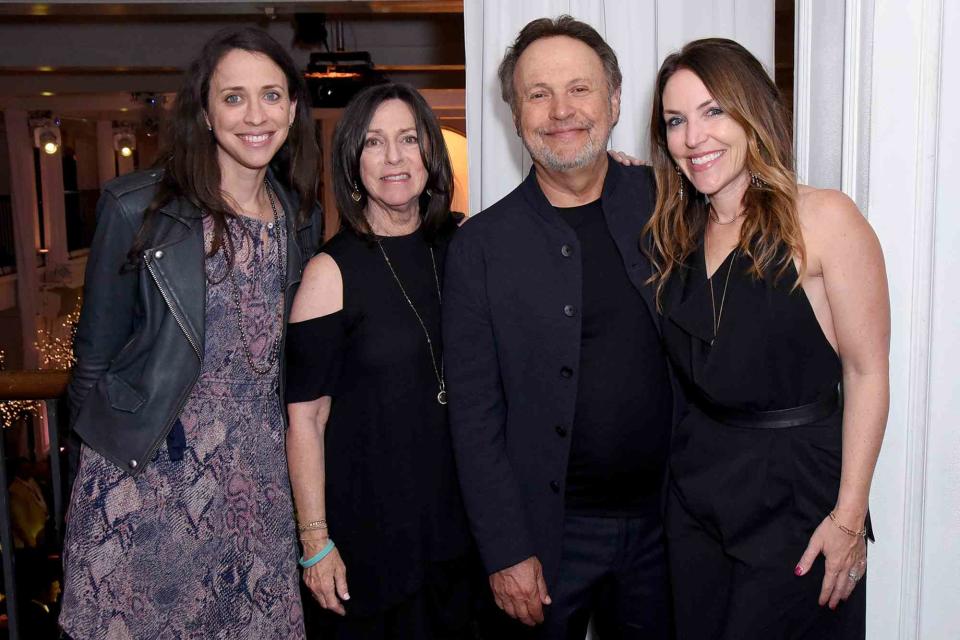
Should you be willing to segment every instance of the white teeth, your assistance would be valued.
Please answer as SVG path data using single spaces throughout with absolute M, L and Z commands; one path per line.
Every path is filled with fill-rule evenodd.
M 381 180 L 388 181 L 398 181 L 405 180 L 410 178 L 410 174 L 396 174 L 398 175 L 385 176 L 381 178 Z
M 241 135 L 240 137 L 245 141 L 252 143 L 257 143 L 266 141 L 270 137 L 269 134 L 260 134 L 258 135 Z
M 692 164 L 697 165 L 701 165 L 709 162 L 718 158 L 722 155 L 723 151 L 719 151 L 706 155 L 690 159 Z

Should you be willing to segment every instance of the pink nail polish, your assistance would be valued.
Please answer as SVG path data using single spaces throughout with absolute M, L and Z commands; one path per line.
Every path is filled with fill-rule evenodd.
M 798 565 L 797 564 L 794 571 L 796 576 L 802 576 L 803 574 L 803 570 L 802 566 Z

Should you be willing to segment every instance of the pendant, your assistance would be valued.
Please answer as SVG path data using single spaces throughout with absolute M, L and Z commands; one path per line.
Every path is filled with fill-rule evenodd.
M 447 395 L 446 391 L 442 389 L 438 393 L 436 397 L 439 404 L 443 405 L 447 405 Z

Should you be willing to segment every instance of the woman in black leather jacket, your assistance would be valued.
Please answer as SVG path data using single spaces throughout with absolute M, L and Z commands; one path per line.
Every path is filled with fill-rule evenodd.
M 119 178 L 106 186 L 97 209 L 98 222 L 87 267 L 83 307 L 75 344 L 77 363 L 69 389 L 75 430 L 85 442 L 70 507 L 64 552 L 65 586 L 61 623 L 71 638 L 131 637 L 304 637 L 298 585 L 294 525 L 284 450 L 282 359 L 286 321 L 303 265 L 316 249 L 321 231 L 316 198 L 317 150 L 304 82 L 286 51 L 262 30 L 238 29 L 215 34 L 189 69 L 172 114 L 165 148 L 157 169 Z

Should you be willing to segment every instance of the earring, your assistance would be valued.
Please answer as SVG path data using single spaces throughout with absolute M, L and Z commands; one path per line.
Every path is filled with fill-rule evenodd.
M 353 191 L 351 194 L 351 198 L 354 202 L 359 204 L 362 198 L 362 194 L 361 194 L 357 185 L 356 180 L 353 183 Z
M 760 189 L 767 185 L 757 172 L 749 171 L 751 185 L 755 188 Z
M 208 130 L 208 132 L 212 132 L 213 130 L 212 126 L 208 124 L 207 126 Z
M 684 199 L 684 181 L 682 172 L 678 165 L 675 165 L 676 172 L 678 176 L 679 183 L 678 196 L 682 203 Z
M 426 187 L 425 192 L 427 196 L 428 197 L 432 197 L 433 193 L 431 189 Z

